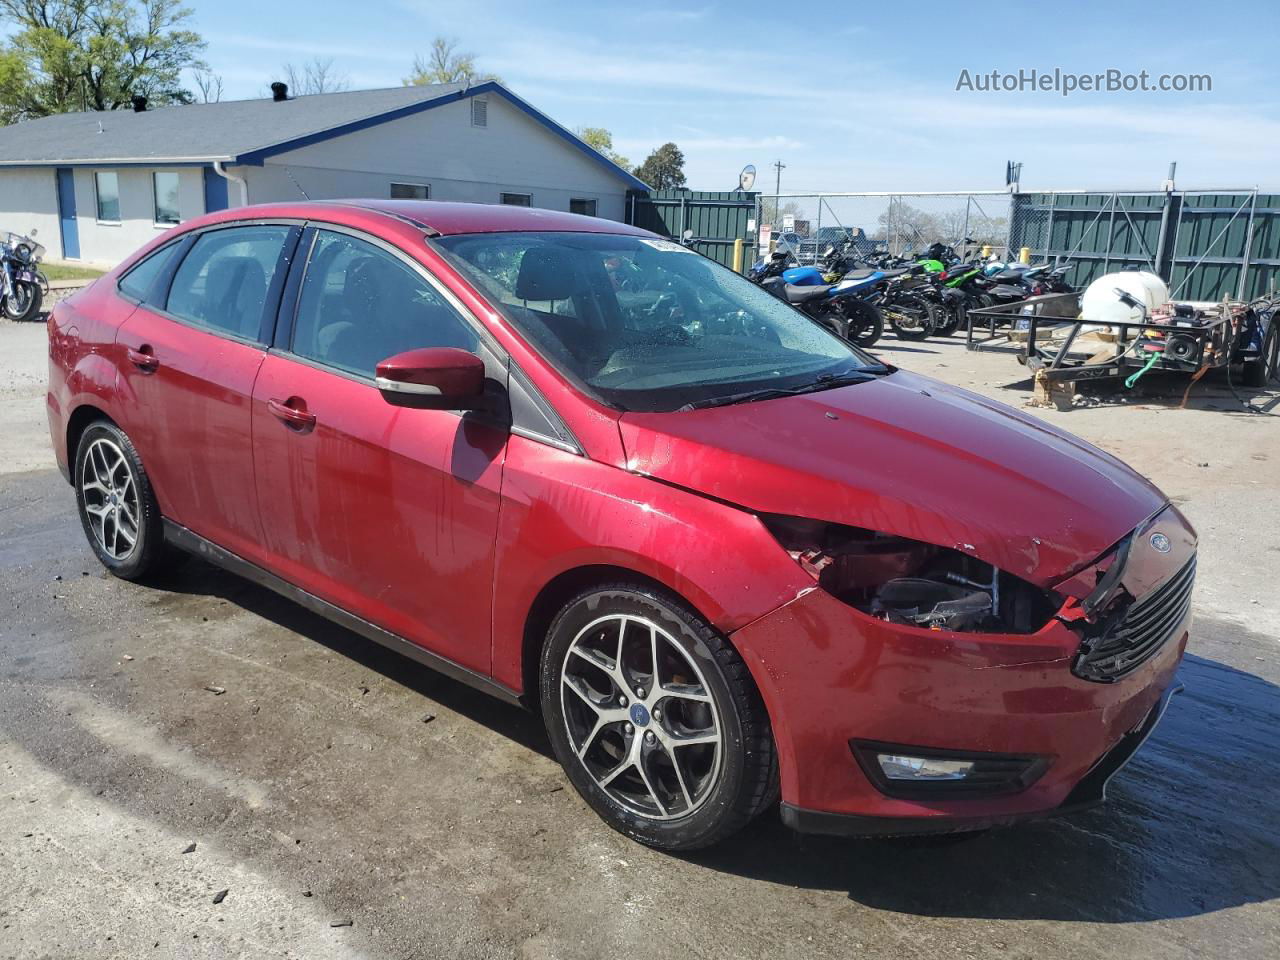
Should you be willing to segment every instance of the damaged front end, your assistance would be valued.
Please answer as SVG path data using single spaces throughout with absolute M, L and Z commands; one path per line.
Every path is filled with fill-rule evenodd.
M 1061 608 L 1065 598 L 1052 590 L 1042 589 L 964 552 L 890 534 L 839 524 L 781 515 L 765 515 L 760 518 L 769 531 L 825 591 L 845 603 L 873 617 L 895 623 L 936 630 L 1026 635 L 1040 630 Z

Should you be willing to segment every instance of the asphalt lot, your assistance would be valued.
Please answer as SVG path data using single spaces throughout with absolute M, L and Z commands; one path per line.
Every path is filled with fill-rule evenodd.
M 0 323 L 0 835 L 0 958 L 166 957 L 734 957 L 1265 958 L 1280 956 L 1280 549 L 1280 417 L 1244 414 L 1222 381 L 1199 383 L 1181 410 L 1181 385 L 1152 380 L 1153 394 L 1045 416 L 1124 457 L 1159 483 L 1197 525 L 1202 541 L 1195 635 L 1180 679 L 1187 685 L 1146 747 L 1115 782 L 1106 808 L 951 843 L 798 838 L 768 815 L 725 847 L 682 858 L 649 851 L 604 828 L 563 779 L 535 719 L 416 666 L 248 583 L 192 560 L 152 587 L 126 584 L 104 574 L 82 538 L 71 491 L 53 467 L 43 415 L 44 327 Z M 903 345 L 888 339 L 882 357 L 1019 405 L 1030 392 L 1008 353 L 966 354 L 960 341 Z M 1277 409 L 1274 395 L 1253 394 L 1253 403 Z

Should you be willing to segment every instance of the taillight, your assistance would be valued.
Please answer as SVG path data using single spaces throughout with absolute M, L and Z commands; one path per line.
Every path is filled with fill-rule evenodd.
M 949 276 L 947 271 L 941 271 L 938 278 L 942 281 L 948 280 Z

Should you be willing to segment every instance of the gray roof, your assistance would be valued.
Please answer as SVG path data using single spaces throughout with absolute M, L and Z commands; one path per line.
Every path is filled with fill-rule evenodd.
M 24 121 L 0 129 L 0 165 L 102 162 L 195 162 L 217 160 L 232 161 L 258 151 L 341 128 L 404 110 L 412 112 L 421 105 L 463 91 L 461 84 L 438 84 L 302 96 L 278 103 L 270 98 L 157 108 L 138 113 L 128 110 L 63 114 Z M 471 89 L 479 93 L 491 85 Z

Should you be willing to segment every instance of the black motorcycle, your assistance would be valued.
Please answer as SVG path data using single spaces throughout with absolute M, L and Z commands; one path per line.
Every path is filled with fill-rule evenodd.
M 33 239 L 36 232 L 33 228 L 30 236 L 8 233 L 6 239 L 0 243 L 0 313 L 12 321 L 24 321 L 32 319 L 38 315 L 48 286 L 47 281 L 37 268 L 46 251 L 44 247 Z
M 862 347 L 872 346 L 883 333 L 884 321 L 879 311 L 874 305 L 855 292 L 838 290 L 835 284 L 788 284 L 782 275 L 793 264 L 790 252 L 778 249 L 769 257 L 754 264 L 748 274 L 748 278 L 779 299 L 788 303 L 842 337 Z M 830 248 L 824 255 L 823 274 L 830 272 L 826 269 L 832 252 Z

